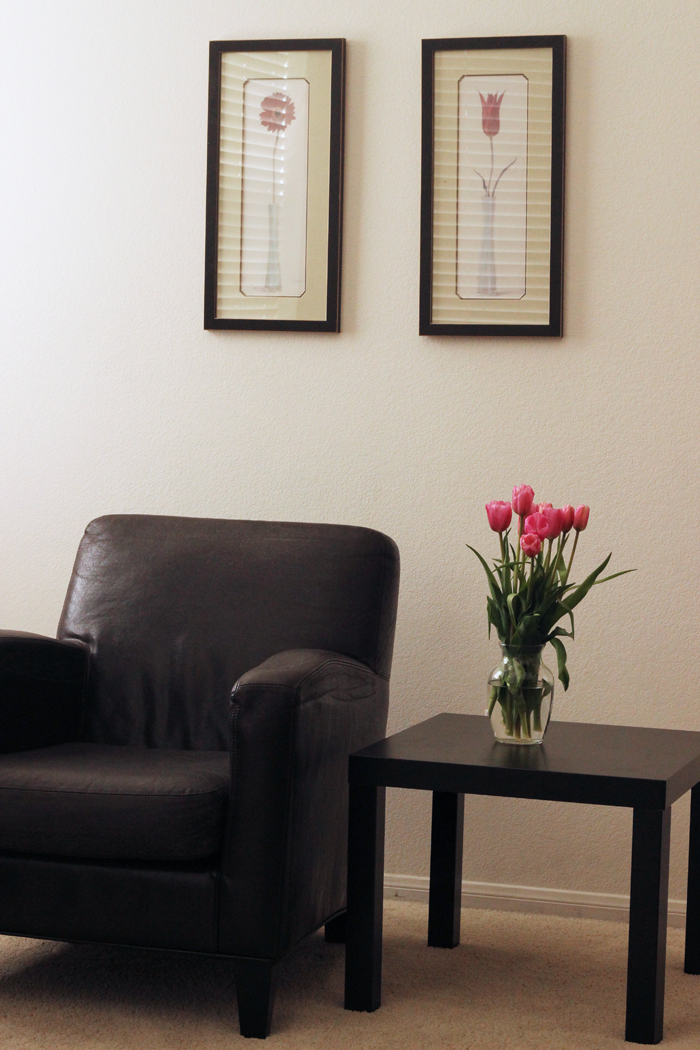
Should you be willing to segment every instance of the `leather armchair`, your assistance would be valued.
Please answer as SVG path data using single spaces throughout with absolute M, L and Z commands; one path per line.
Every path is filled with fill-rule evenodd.
M 348 754 L 384 736 L 399 579 L 398 549 L 388 537 L 369 529 L 346 526 L 117 515 L 91 522 L 81 542 L 56 638 L 0 631 L 0 930 L 8 934 L 216 954 L 232 958 L 242 1035 L 265 1037 L 270 1029 L 276 964 L 297 942 L 324 924 L 328 940 L 344 939 Z

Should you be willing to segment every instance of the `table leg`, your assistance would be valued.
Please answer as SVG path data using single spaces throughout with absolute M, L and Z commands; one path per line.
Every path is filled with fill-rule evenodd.
M 660 1042 L 663 1035 L 663 1022 L 671 812 L 670 807 L 664 810 L 634 810 L 629 931 L 626 1026 L 626 1041 L 651 1044 Z
M 345 1009 L 374 1012 L 381 1004 L 381 971 L 383 903 L 385 804 L 385 788 L 351 784 L 349 798 L 347 912 L 347 928 L 345 982 Z
M 428 946 L 452 948 L 459 944 L 460 935 L 462 867 L 464 811 L 464 794 L 451 792 L 433 791 L 429 899 Z
M 687 908 L 684 971 L 690 974 L 700 974 L 700 784 L 693 786 L 691 796 L 690 835 L 687 892 Z

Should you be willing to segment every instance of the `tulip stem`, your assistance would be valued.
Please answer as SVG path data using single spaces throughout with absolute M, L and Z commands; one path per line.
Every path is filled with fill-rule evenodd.
M 523 533 L 524 521 L 524 515 L 519 515 L 518 540 L 518 544 L 516 560 L 515 575 L 516 590 L 519 582 L 524 583 L 523 563 L 525 556 L 519 543 Z
M 507 576 L 508 574 L 506 566 L 506 547 L 504 537 L 504 532 L 499 532 L 499 539 L 501 554 L 501 585 L 505 594 L 509 593 Z
M 549 537 L 548 542 L 547 553 L 546 555 L 544 568 L 546 573 L 549 569 L 553 539 Z
M 505 172 L 515 163 L 518 158 L 517 157 L 507 165 L 501 172 L 497 179 L 492 191 L 491 196 L 495 196 L 495 192 L 497 188 L 499 182 Z
M 576 530 L 574 541 L 568 566 L 566 570 L 566 574 L 563 582 L 565 586 L 567 584 L 572 565 L 577 544 L 580 532 Z
M 563 545 L 562 537 L 560 535 L 554 557 L 552 563 L 547 565 L 545 570 L 548 574 L 546 582 L 546 590 L 555 582 L 557 567 Z M 550 547 L 552 542 L 550 539 Z

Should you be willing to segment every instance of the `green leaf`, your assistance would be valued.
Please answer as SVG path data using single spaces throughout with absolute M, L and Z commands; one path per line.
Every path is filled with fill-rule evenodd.
M 602 579 L 598 579 L 595 581 L 595 585 L 598 585 L 623 575 L 638 570 L 634 569 L 627 569 L 629 570 L 624 570 L 605 577 Z
M 551 605 L 547 606 L 547 614 L 543 610 L 542 621 L 542 627 L 544 635 L 548 635 L 556 623 L 564 616 L 569 616 L 571 627 L 570 637 L 574 638 L 575 634 L 573 613 L 564 601 L 558 600 Z
M 555 637 L 551 639 L 551 643 L 555 650 L 557 655 L 558 671 L 558 677 L 562 684 L 565 691 L 569 688 L 569 676 L 566 664 L 567 656 L 565 648 L 559 638 Z
M 481 563 L 486 573 L 491 594 L 495 601 L 502 603 L 503 595 L 492 571 L 481 554 L 468 544 L 467 546 L 477 557 Z
M 560 627 L 556 627 L 551 633 L 548 639 L 549 642 L 554 638 L 563 636 L 568 637 L 573 639 L 574 636 L 572 632 Z
M 511 695 L 517 694 L 526 676 L 526 670 L 521 661 L 514 657 L 509 663 L 504 677 L 505 683 Z
M 513 640 L 514 643 L 523 645 L 534 644 L 539 644 L 539 623 L 540 619 L 539 614 L 536 613 L 523 616 L 516 630 Z
M 489 638 L 490 636 L 490 626 L 493 625 L 500 637 L 505 637 L 507 633 L 508 627 L 507 615 L 505 618 L 503 608 L 492 598 L 487 596 L 487 615 L 489 626 Z
M 520 610 L 521 603 L 519 600 L 519 596 L 516 592 L 507 596 L 507 607 L 513 627 L 517 629 L 518 625 L 518 617 Z
M 597 578 L 606 567 L 611 557 L 610 553 L 605 560 L 577 587 L 566 599 L 566 606 L 569 610 L 574 608 L 586 595 L 595 582 Z
M 561 584 L 565 584 L 566 578 L 566 562 L 562 553 L 558 555 L 556 570 Z

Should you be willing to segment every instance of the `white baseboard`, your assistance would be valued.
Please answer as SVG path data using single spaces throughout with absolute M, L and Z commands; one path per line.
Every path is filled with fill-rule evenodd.
M 481 908 L 561 915 L 566 917 L 601 919 L 613 921 L 628 922 L 629 896 L 623 895 L 471 881 L 464 880 L 462 884 L 462 908 Z M 428 902 L 429 892 L 429 877 L 385 873 L 384 884 L 384 897 Z M 668 900 L 668 922 L 670 926 L 683 927 L 685 923 L 686 900 Z

